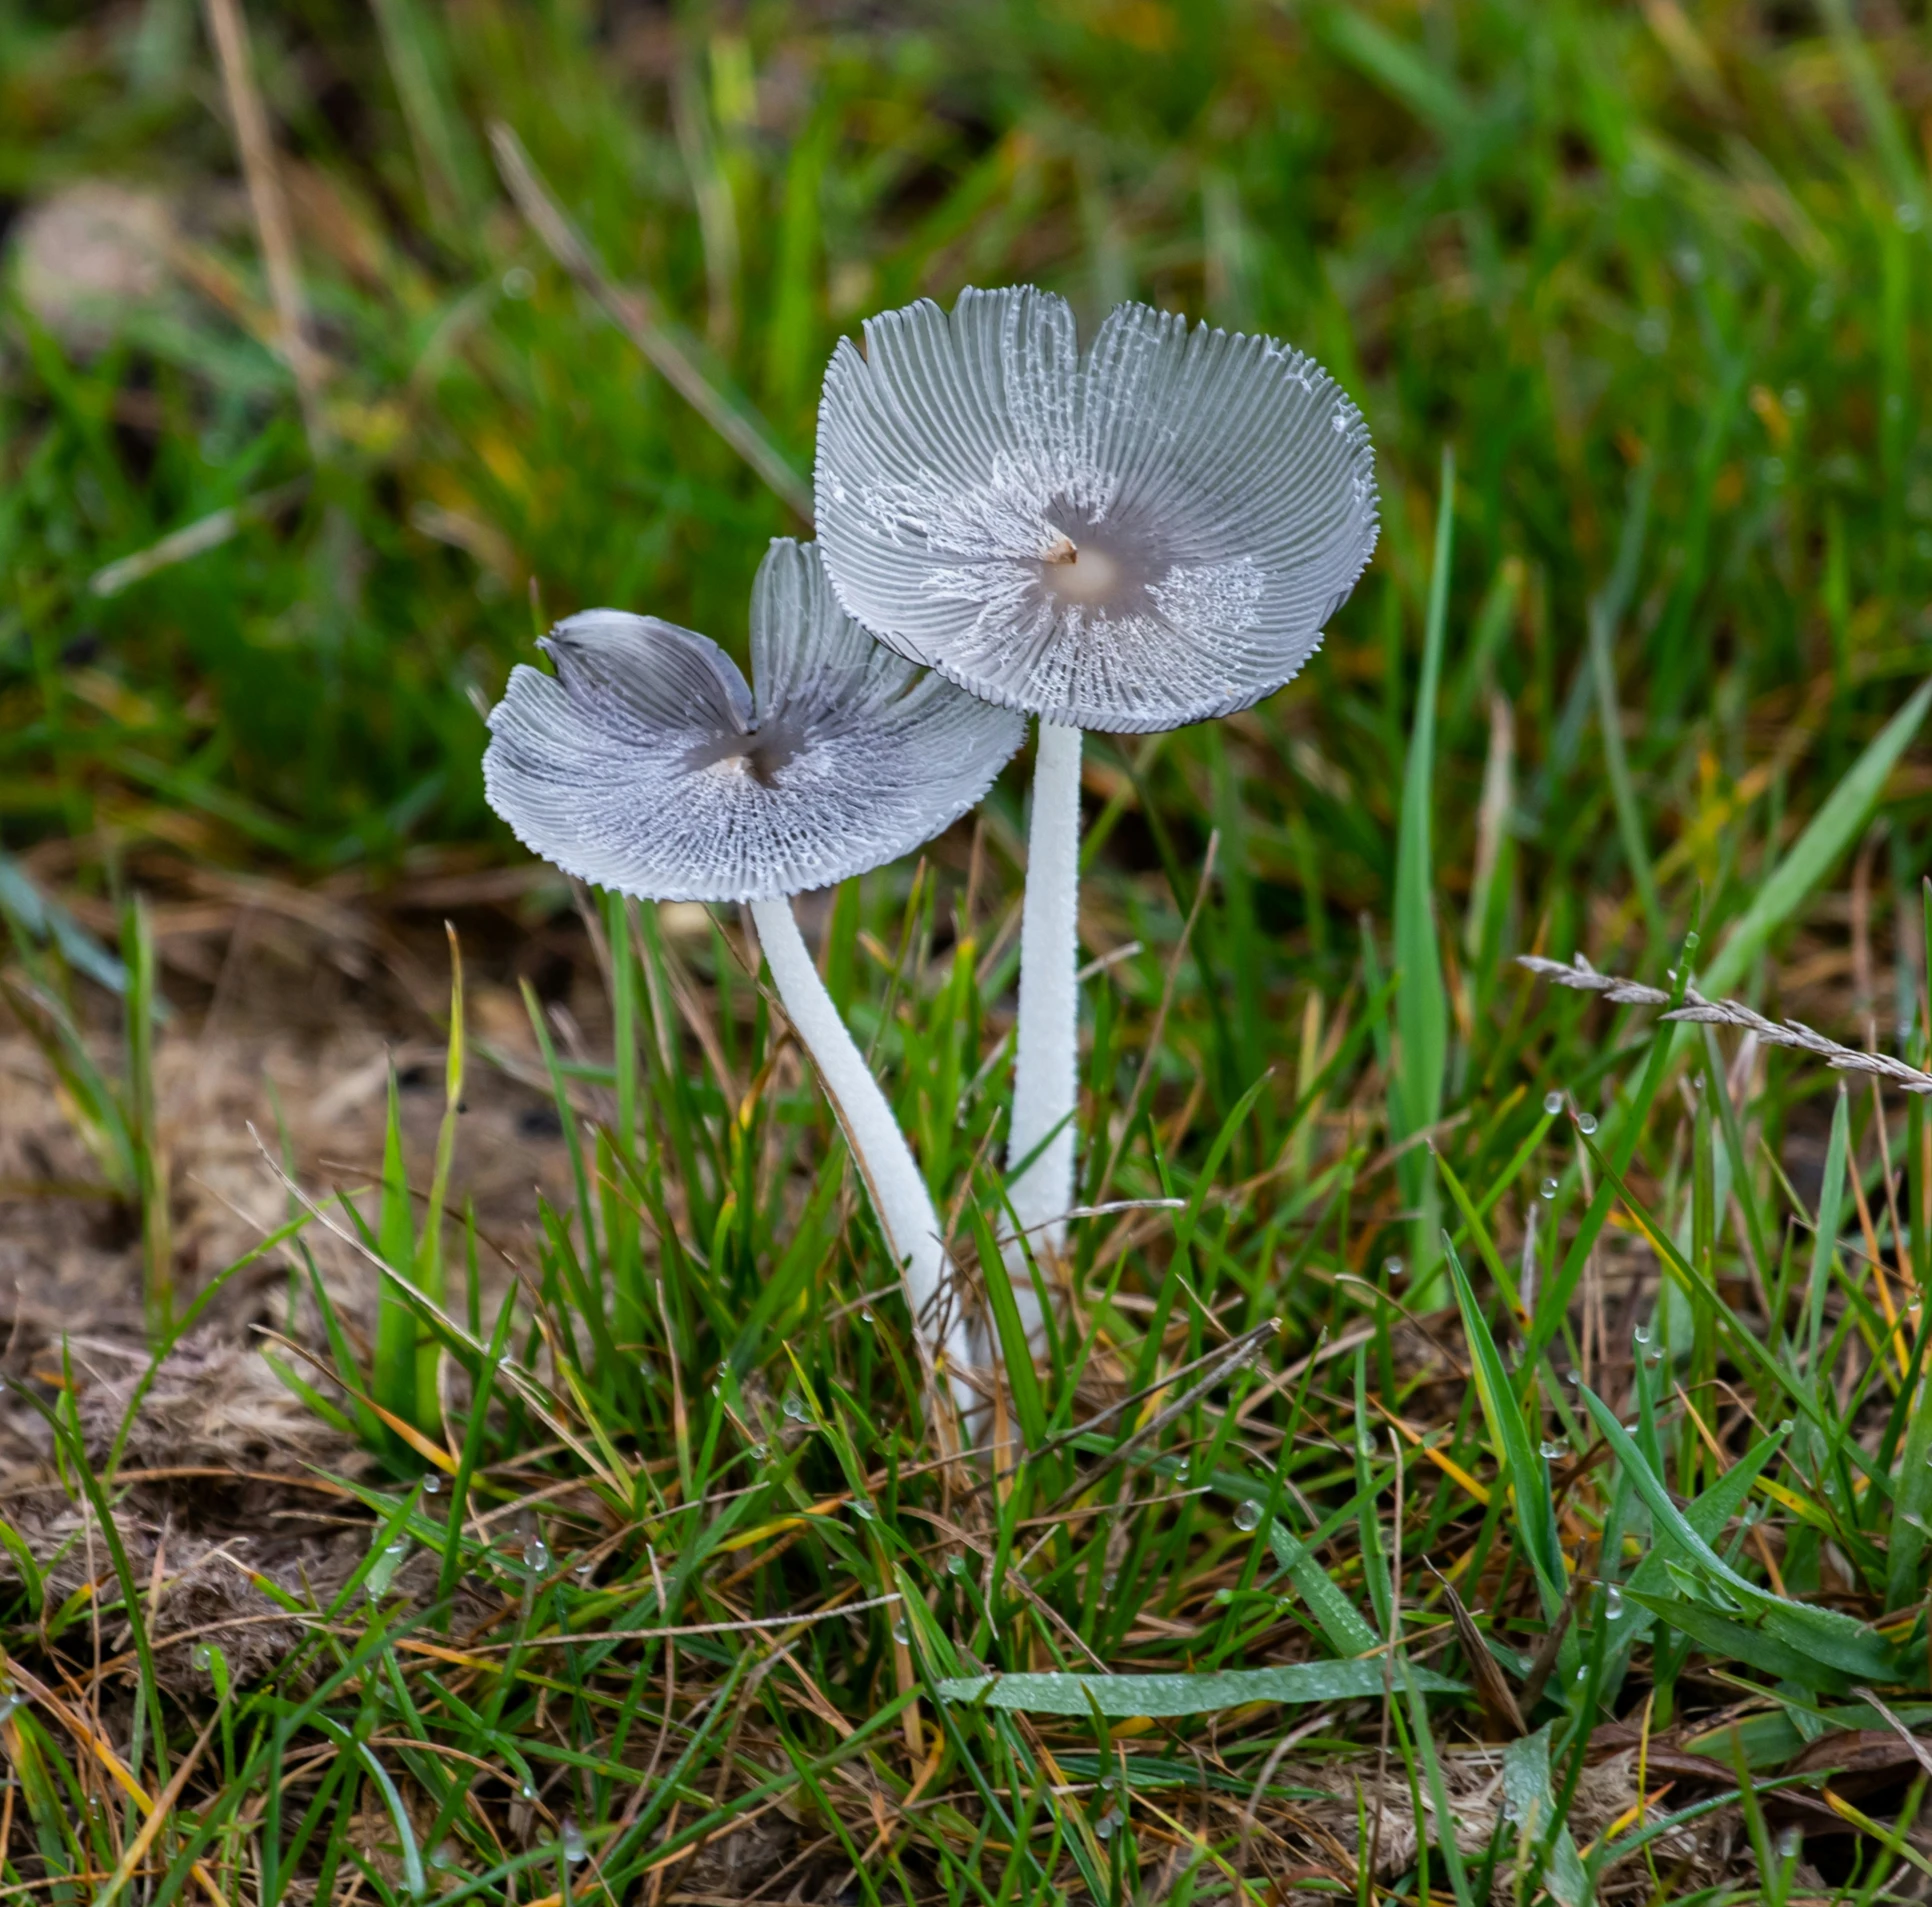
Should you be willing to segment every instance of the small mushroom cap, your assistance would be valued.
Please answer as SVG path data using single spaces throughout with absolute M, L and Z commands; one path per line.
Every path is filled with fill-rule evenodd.
M 557 675 L 519 665 L 492 716 L 483 774 L 490 804 L 530 849 L 585 881 L 643 898 L 713 901 L 770 899 L 832 884 L 901 856 L 949 826 L 982 796 L 1022 738 L 1023 718 L 974 699 L 883 647 L 842 611 L 827 585 L 816 548 L 776 539 L 754 582 L 751 612 L 753 688 L 726 653 L 706 637 L 653 618 L 600 609 L 566 619 L 543 642 Z
M 828 369 L 820 411 L 816 477 L 819 541 L 839 600 L 882 640 L 985 699 L 1063 724 L 1129 733 L 1168 729 L 1249 706 L 1294 677 L 1367 564 L 1377 539 L 1373 454 L 1361 413 L 1317 363 L 1269 338 L 1226 333 L 1133 303 L 1116 306 L 1082 358 L 1070 309 L 1062 298 L 1023 287 L 962 293 L 951 315 L 926 300 L 867 321 L 864 353 L 842 341 Z

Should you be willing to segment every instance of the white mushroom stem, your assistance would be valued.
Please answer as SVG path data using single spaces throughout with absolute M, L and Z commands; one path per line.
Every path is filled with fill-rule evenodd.
M 962 1409 L 975 1407 L 979 1399 L 960 1375 L 973 1361 L 971 1341 L 943 1246 L 943 1230 L 918 1165 L 884 1095 L 821 980 L 800 933 L 789 898 L 751 902 L 750 907 L 764 955 L 792 1027 L 811 1056 L 822 1085 L 844 1131 L 893 1254 L 902 1267 L 906 1291 L 916 1323 L 933 1352 L 934 1363 L 951 1378 L 954 1397 Z
M 1067 1215 L 1073 1205 L 1077 1076 L 1077 912 L 1079 869 L 1081 729 L 1043 722 L 1039 723 L 1022 924 L 1015 1081 L 1007 1167 L 1018 1174 L 1008 1188 L 1014 1212 L 1035 1249 L 1060 1250 L 1064 1241 Z M 1016 1297 L 1030 1336 L 1039 1343 L 1041 1320 L 1038 1300 L 1018 1253 L 1012 1254 Z

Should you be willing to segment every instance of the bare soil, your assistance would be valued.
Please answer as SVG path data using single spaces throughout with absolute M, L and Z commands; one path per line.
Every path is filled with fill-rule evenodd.
M 102 1463 L 120 1435 L 118 1532 L 135 1575 L 162 1587 L 157 1667 L 164 1680 L 186 1681 L 196 1640 L 215 1640 L 240 1679 L 267 1669 L 295 1646 L 295 1623 L 250 1580 L 259 1574 L 312 1601 L 353 1568 L 367 1544 L 368 1517 L 337 1482 L 362 1468 L 362 1455 L 293 1395 L 262 1355 L 272 1332 L 306 1344 L 319 1336 L 306 1266 L 285 1246 L 238 1273 L 156 1375 L 130 1423 L 136 1387 L 147 1371 L 139 1216 L 108 1187 L 43 1054 L 0 1007 L 0 1507 L 45 1576 L 45 1594 L 60 1599 L 108 1567 L 101 1532 L 55 1471 L 51 1431 L 31 1400 L 71 1388 L 91 1460 Z M 449 955 L 440 919 L 266 884 L 225 895 L 167 894 L 154 911 L 168 1016 L 157 1040 L 158 1137 L 170 1181 L 178 1307 L 285 1221 L 293 1206 L 282 1163 L 307 1193 L 355 1195 L 372 1221 L 392 1067 L 413 1186 L 423 1187 L 442 1114 Z M 568 1199 L 568 1159 L 517 981 L 540 981 L 559 1043 L 581 1042 L 576 1006 L 594 1020 L 602 997 L 587 937 L 574 919 L 525 927 L 509 889 L 471 902 L 461 915 L 470 1044 L 449 1210 L 475 1204 L 485 1291 L 499 1291 L 529 1263 L 539 1195 Z M 332 1303 L 366 1353 L 375 1311 L 375 1270 L 320 1226 L 303 1235 Z M 119 1003 L 91 991 L 77 1000 L 103 1071 L 120 1070 Z M 17 1577 L 16 1560 L 0 1552 L 0 1577 Z M 99 1645 L 111 1657 L 127 1638 L 107 1635 Z

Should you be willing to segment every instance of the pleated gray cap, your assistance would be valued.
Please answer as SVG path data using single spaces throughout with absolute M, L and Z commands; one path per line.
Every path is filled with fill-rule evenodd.
M 979 800 L 1022 739 L 1023 718 L 979 701 L 879 644 L 842 610 L 826 582 L 816 546 L 774 540 L 754 583 L 751 611 L 752 685 L 714 641 L 659 619 L 595 609 L 562 621 L 543 642 L 557 675 L 519 665 L 491 718 L 483 771 L 489 803 L 533 852 L 585 881 L 642 898 L 714 901 L 771 899 L 830 885 L 904 855 L 946 828 Z
M 1377 540 L 1377 498 L 1371 445 L 1362 415 L 1319 364 L 1270 338 L 1227 333 L 1134 303 L 1116 307 L 1082 356 L 1070 307 L 1059 297 L 1025 287 L 962 293 L 951 314 L 925 300 L 867 321 L 864 353 L 843 340 L 829 365 L 820 410 L 816 472 L 818 540 L 841 603 L 885 642 L 985 699 L 1060 723 L 1118 733 L 1163 730 L 1250 706 L 1295 676 L 1366 566 Z

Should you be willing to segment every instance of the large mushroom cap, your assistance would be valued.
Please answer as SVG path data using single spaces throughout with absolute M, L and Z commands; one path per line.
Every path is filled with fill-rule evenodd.
M 926 300 L 868 321 L 864 354 L 842 341 L 828 370 L 820 412 L 816 478 L 819 542 L 840 601 L 883 640 L 987 700 L 1078 727 L 1135 733 L 1170 728 L 1247 707 L 1295 675 L 1368 562 L 1378 534 L 1372 451 L 1360 412 L 1318 364 L 1270 339 L 1222 332 L 1135 303 L 1115 308 L 1083 359 L 1065 300 L 1025 287 L 963 293 L 950 316 Z
M 1021 717 L 979 702 L 881 646 L 842 611 L 826 583 L 815 548 L 778 539 L 758 571 L 751 608 L 752 688 L 730 658 L 708 638 L 655 619 L 599 609 L 565 620 L 542 643 L 558 670 L 554 677 L 519 665 L 490 721 L 493 737 L 483 760 L 488 800 L 529 848 L 584 881 L 645 898 L 715 901 L 772 899 L 832 884 L 903 855 L 947 827 L 981 797 L 1022 738 Z

